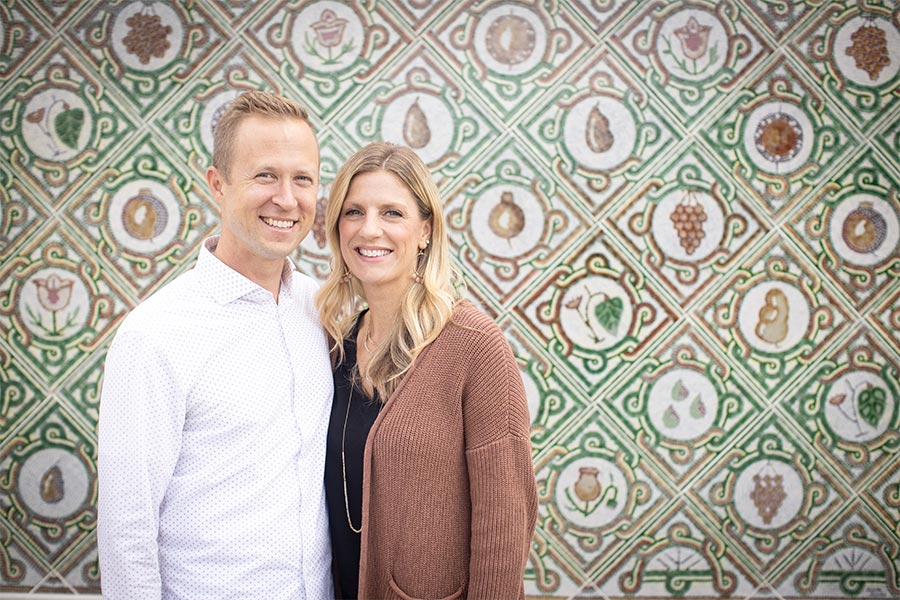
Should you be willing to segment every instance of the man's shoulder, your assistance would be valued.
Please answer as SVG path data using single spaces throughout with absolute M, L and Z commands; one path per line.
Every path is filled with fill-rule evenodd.
M 119 328 L 120 331 L 158 331 L 165 328 L 166 324 L 188 318 L 197 311 L 203 300 L 196 285 L 196 277 L 193 269 L 181 274 L 155 291 L 132 309 Z

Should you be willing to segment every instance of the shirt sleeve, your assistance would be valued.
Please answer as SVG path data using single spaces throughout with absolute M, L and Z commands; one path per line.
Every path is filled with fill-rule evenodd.
M 486 338 L 482 346 L 471 354 L 470 377 L 464 390 L 464 418 L 472 511 L 468 599 L 523 598 L 523 578 L 536 518 L 537 496 L 529 433 L 530 425 L 527 402 L 521 376 L 508 344 L 497 327 Z
M 168 361 L 142 334 L 134 332 L 120 332 L 107 354 L 101 397 L 98 437 L 98 543 L 102 590 L 105 600 L 158 599 L 162 596 L 158 549 L 159 510 L 168 484 L 176 464 L 185 414 L 185 402 L 177 388 L 177 383 Z

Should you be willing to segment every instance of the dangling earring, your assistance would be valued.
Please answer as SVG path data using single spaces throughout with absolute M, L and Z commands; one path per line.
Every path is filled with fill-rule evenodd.
M 344 272 L 342 276 L 341 277 L 341 282 L 344 283 L 349 283 L 351 280 L 351 274 L 348 267 L 345 266 Z
M 424 280 L 423 275 L 419 272 L 418 261 L 417 262 L 417 270 L 413 272 L 412 276 L 415 283 L 422 284 Z M 426 240 L 424 248 L 418 248 L 417 259 L 421 257 L 425 256 L 425 250 L 429 244 L 430 240 Z

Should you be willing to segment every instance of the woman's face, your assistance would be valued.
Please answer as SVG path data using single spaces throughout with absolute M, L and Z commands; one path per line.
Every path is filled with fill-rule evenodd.
M 338 226 L 342 258 L 351 272 L 361 283 L 369 302 L 387 298 L 399 299 L 412 283 L 419 249 L 424 248 L 431 233 L 431 223 L 420 216 L 417 203 L 411 191 L 394 175 L 385 170 L 357 174 L 351 182 L 341 210 Z

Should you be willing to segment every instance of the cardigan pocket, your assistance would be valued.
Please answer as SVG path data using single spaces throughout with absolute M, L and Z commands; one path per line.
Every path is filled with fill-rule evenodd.
M 460 587 L 457 591 L 448 596 L 440 598 L 430 598 L 421 599 L 411 596 L 400 589 L 391 574 L 389 581 L 389 586 L 396 596 L 390 600 L 456 600 L 463 597 L 462 596 L 465 586 Z

